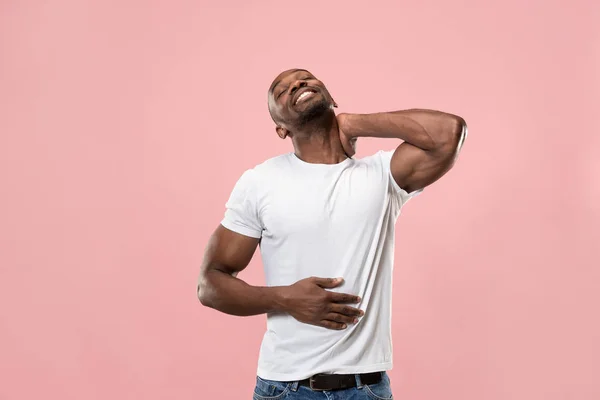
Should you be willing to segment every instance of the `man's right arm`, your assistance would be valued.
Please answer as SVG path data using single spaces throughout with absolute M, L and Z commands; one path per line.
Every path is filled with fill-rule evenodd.
M 252 286 L 237 278 L 236 274 L 247 267 L 259 243 L 259 239 L 242 235 L 227 229 L 220 225 L 210 238 L 202 264 L 197 287 L 198 298 L 203 305 L 231 315 L 246 316 L 277 312 L 287 313 L 301 322 L 337 330 L 346 328 L 348 324 L 356 323 L 363 312 L 357 308 L 347 305 L 359 303 L 361 298 L 354 295 L 326 290 L 340 286 L 344 280 L 340 278 L 330 278 L 308 277 L 288 286 L 262 287 Z
M 259 243 L 259 239 L 239 234 L 229 230 L 219 225 L 209 240 L 201 267 L 197 290 L 200 302 L 206 306 L 231 315 L 246 316 L 272 312 L 278 312 L 282 311 L 280 288 L 276 287 L 258 287 L 249 285 L 236 277 L 237 273 L 245 269 L 249 263 Z

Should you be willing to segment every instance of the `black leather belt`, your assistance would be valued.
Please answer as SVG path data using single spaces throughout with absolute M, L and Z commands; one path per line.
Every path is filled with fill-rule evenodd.
M 358 385 L 354 374 L 340 375 L 342 374 L 318 374 L 298 382 L 300 386 L 307 386 L 316 391 L 335 390 L 345 389 L 355 387 Z M 361 383 L 368 385 L 372 385 L 378 383 L 382 380 L 382 372 L 375 372 L 373 373 L 359 374 Z

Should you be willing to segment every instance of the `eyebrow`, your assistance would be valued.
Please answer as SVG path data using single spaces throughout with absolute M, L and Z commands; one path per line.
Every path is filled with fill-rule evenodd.
M 273 94 L 275 88 L 281 83 L 282 79 L 279 79 L 273 83 L 271 88 L 270 91 Z M 290 71 L 289 74 L 292 74 L 300 71 L 304 71 L 305 72 L 310 73 L 310 72 L 304 69 L 294 69 Z

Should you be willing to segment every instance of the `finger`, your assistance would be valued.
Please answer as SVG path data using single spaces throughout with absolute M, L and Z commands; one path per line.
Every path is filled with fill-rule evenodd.
M 352 307 L 336 303 L 332 303 L 330 307 L 330 311 L 336 313 L 343 314 L 347 316 L 354 317 L 360 317 L 364 315 L 364 311 L 357 308 Z
M 347 328 L 346 324 L 333 321 L 329 320 L 322 320 L 321 322 L 321 326 L 322 326 L 329 329 L 336 330 L 342 330 Z
M 313 277 L 312 279 L 314 283 L 323 288 L 334 288 L 338 286 L 343 282 L 343 278 L 325 278 Z
M 333 312 L 326 315 L 325 318 L 327 320 L 343 323 L 350 324 L 355 324 L 358 322 L 358 318 L 355 316 L 348 316 L 343 314 L 337 313 L 333 313 Z
M 330 296 L 330 298 L 333 302 L 342 303 L 358 303 L 361 301 L 360 297 L 354 295 L 343 293 L 332 292 Z

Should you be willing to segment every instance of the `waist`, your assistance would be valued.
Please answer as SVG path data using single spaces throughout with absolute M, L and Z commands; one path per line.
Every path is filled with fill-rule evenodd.
M 258 362 L 257 376 L 274 381 L 286 382 L 301 381 L 320 374 L 337 375 L 352 375 L 391 370 L 393 368 L 391 342 L 379 343 L 367 349 L 353 348 L 349 351 L 333 355 L 329 353 L 287 353 L 280 352 L 281 356 L 276 357 L 272 354 L 261 351 Z
M 382 370 L 377 372 L 358 374 L 318 374 L 297 382 L 298 386 L 305 386 L 315 391 L 327 391 L 347 389 L 364 385 L 374 385 L 381 382 L 384 373 Z

